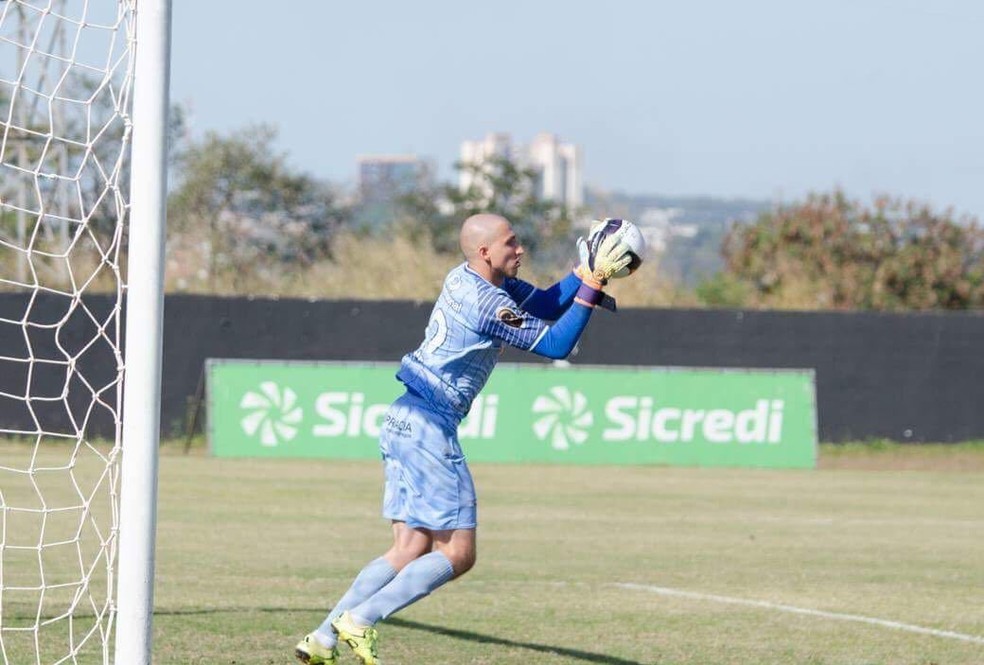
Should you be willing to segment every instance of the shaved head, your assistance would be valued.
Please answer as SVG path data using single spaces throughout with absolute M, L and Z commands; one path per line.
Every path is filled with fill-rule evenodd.
M 521 258 L 525 252 L 515 234 L 509 221 L 503 216 L 483 212 L 467 218 L 462 225 L 459 237 L 460 247 L 470 268 L 495 286 L 501 286 L 507 277 L 516 277 L 521 264 Z
M 501 234 L 503 230 L 509 226 L 508 220 L 500 215 L 485 213 L 474 215 L 466 219 L 462 225 L 459 237 L 460 248 L 466 260 L 470 263 L 478 259 L 479 248 L 488 245 Z

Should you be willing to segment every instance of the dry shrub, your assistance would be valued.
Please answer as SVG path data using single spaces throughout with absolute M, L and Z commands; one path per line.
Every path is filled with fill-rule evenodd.
M 699 307 L 700 305 L 694 293 L 679 287 L 660 273 L 657 260 L 650 260 L 645 263 L 631 276 L 627 278 L 612 280 L 606 288 L 607 292 L 617 299 L 619 307 L 644 308 L 675 307 Z
M 422 300 L 433 299 L 438 294 L 445 274 L 460 258 L 435 252 L 427 236 L 415 238 L 405 234 L 369 237 L 343 232 L 334 237 L 331 256 L 308 264 L 273 261 L 265 262 L 258 261 L 244 268 L 223 270 L 211 278 L 204 269 L 194 267 L 195 262 L 204 267 L 204 255 L 192 247 L 174 247 L 169 257 L 166 287 L 167 292 L 208 293 L 220 295 L 246 295 L 260 297 L 287 297 L 329 299 L 399 299 Z
M 338 235 L 333 245 L 333 258 L 313 264 L 301 273 L 292 276 L 292 290 L 303 292 L 304 297 L 332 298 L 433 300 L 437 297 L 446 274 L 452 267 L 461 261 L 460 257 L 436 252 L 427 237 L 415 239 L 405 234 L 372 238 L 360 237 L 347 233 Z
M 429 236 L 418 232 L 401 232 L 373 237 L 346 232 L 338 233 L 333 240 L 331 256 L 307 265 L 277 262 L 266 264 L 258 262 L 245 269 L 225 269 L 210 280 L 203 267 L 205 257 L 193 247 L 173 244 L 169 249 L 166 289 L 170 292 L 329 299 L 402 300 L 432 301 L 437 298 L 447 271 L 464 260 L 460 254 L 437 252 Z M 695 295 L 678 287 L 660 275 L 656 260 L 645 263 L 631 278 L 612 281 L 607 290 L 618 299 L 620 307 L 643 307 L 700 306 Z M 564 277 L 573 265 L 573 257 L 568 264 L 538 262 L 536 254 L 526 254 L 519 277 L 543 288 Z

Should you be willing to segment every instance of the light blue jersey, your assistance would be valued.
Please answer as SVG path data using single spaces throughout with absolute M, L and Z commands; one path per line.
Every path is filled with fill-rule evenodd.
M 463 263 L 448 274 L 419 348 L 404 357 L 397 376 L 409 390 L 392 404 L 385 415 L 379 445 L 386 475 L 382 515 L 413 527 L 433 530 L 472 529 L 477 525 L 477 502 L 473 481 L 457 437 L 458 425 L 485 384 L 497 362 L 504 343 L 526 351 L 545 345 L 565 356 L 586 323 L 591 310 L 583 305 L 571 305 L 581 281 L 573 274 L 544 292 L 521 280 L 509 278 L 497 288 Z M 529 311 L 551 319 L 563 315 L 553 328 Z
M 502 287 L 496 287 L 463 263 L 449 273 L 431 315 L 423 343 L 414 351 L 405 356 L 397 376 L 408 388 L 423 398 L 433 409 L 461 420 L 468 412 L 472 402 L 481 390 L 498 361 L 504 343 L 528 351 L 550 330 L 541 319 L 525 314 L 522 303 L 536 291 L 535 287 L 519 279 L 507 278 Z

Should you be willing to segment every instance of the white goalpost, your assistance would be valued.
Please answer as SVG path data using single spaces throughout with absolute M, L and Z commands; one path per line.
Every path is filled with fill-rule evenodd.
M 169 55 L 170 0 L 0 0 L 0 665 L 64 663 L 150 663 L 156 514 Z

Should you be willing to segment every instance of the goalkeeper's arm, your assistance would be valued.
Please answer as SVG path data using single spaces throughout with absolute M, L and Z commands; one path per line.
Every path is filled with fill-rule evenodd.
M 523 310 L 540 319 L 551 321 L 557 320 L 567 311 L 583 283 L 590 284 L 596 282 L 604 285 L 612 275 L 626 265 L 631 259 L 626 252 L 627 247 L 621 240 L 621 234 L 607 238 L 597 250 L 598 254 L 595 258 L 593 271 L 589 264 L 590 252 L 587 241 L 583 238 L 578 238 L 577 247 L 581 263 L 563 279 L 546 289 L 539 289 L 528 283 L 518 279 L 508 280 L 503 288 L 519 303 Z M 596 303 L 607 309 L 615 311 L 615 300 L 602 294 L 601 299 Z
M 559 319 L 568 309 L 573 301 L 581 284 L 580 276 L 572 272 L 563 279 L 546 289 L 534 288 L 531 292 L 520 304 L 522 309 L 538 318 L 551 321 Z
M 587 324 L 595 305 L 601 302 L 604 295 L 600 289 L 600 285 L 592 282 L 582 283 L 579 278 L 575 278 L 579 284 L 572 302 L 565 313 L 552 325 L 530 350 L 539 355 L 553 359 L 562 359 L 567 357 L 574 347 Z
M 569 274 L 565 278 L 546 289 L 532 288 L 529 295 L 520 302 L 521 309 L 543 320 L 552 321 L 559 319 L 570 306 L 582 282 L 579 265 Z M 614 298 L 604 294 L 602 300 L 597 304 L 602 308 L 615 311 L 616 307 Z

